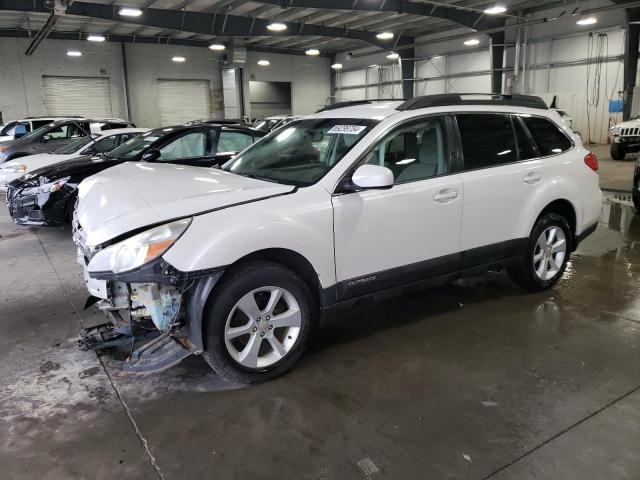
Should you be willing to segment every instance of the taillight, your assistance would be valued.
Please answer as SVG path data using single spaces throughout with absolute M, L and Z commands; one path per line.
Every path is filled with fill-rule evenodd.
M 596 155 L 592 152 L 591 152 L 585 156 L 584 161 L 586 165 L 594 171 L 596 171 L 599 169 L 598 162 Z

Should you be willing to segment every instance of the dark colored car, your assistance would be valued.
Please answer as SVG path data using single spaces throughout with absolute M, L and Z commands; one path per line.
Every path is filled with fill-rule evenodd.
M 241 125 L 215 124 L 207 123 L 191 123 L 178 126 L 161 128 L 149 131 L 130 140 L 108 153 L 100 156 L 85 156 L 61 162 L 35 170 L 8 184 L 6 201 L 9 211 L 15 223 L 22 225 L 34 225 L 45 226 L 58 225 L 71 220 L 78 184 L 86 178 L 113 166 L 129 161 L 137 161 L 171 163 L 207 167 L 217 166 L 227 162 L 230 158 L 266 134 Z
M 24 156 L 41 153 L 50 153 L 81 137 L 85 136 L 91 133 L 98 133 L 103 130 L 136 127 L 131 122 L 119 119 L 92 119 L 79 118 L 53 121 L 15 140 L 0 143 L 0 163 Z
M 634 173 L 634 177 L 632 191 L 632 196 L 634 205 L 636 209 L 640 212 L 640 157 L 636 162 Z

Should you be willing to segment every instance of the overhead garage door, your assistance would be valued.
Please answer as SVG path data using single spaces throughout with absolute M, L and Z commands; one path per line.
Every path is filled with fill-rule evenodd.
M 109 78 L 43 76 L 43 88 L 46 108 L 49 115 L 80 115 L 97 118 L 104 117 L 112 117 L 112 108 L 109 84 Z
M 211 108 L 209 80 L 176 80 L 158 79 L 158 93 L 159 99 L 160 121 L 161 126 L 180 124 L 194 120 L 208 118 L 211 116 Z

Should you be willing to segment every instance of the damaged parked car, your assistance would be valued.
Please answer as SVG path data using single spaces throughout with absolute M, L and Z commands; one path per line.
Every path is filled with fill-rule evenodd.
M 595 230 L 601 209 L 597 160 L 539 97 L 435 95 L 397 102 L 326 109 L 273 132 L 218 169 L 129 162 L 95 175 L 81 184 L 73 231 L 91 300 L 106 314 L 105 324 L 83 331 L 82 342 L 86 349 L 124 345 L 134 351 L 122 369 L 132 372 L 160 371 L 193 354 L 199 354 L 225 379 L 247 384 L 269 380 L 289 370 L 301 356 L 315 326 L 329 314 L 379 297 L 445 282 L 490 269 L 506 268 L 514 281 L 531 290 L 550 289 L 563 274 L 571 253 L 582 239 Z
M 213 124 L 214 123 L 194 123 L 152 130 L 131 139 L 108 153 L 78 157 L 34 170 L 8 184 L 6 200 L 9 212 L 15 223 L 20 225 L 51 226 L 60 225 L 71 220 L 79 184 L 82 180 L 101 171 L 126 162 L 143 162 L 141 168 L 152 171 L 155 164 L 174 164 L 210 167 L 223 163 L 265 134 L 245 127 Z
M 94 133 L 88 136 L 81 137 L 70 143 L 52 152 L 25 156 L 0 164 L 0 190 L 6 190 L 7 184 L 31 171 L 66 160 L 82 156 L 104 154 L 109 152 L 134 137 L 149 130 L 145 128 L 124 128 L 120 129 L 106 130 L 99 134 Z

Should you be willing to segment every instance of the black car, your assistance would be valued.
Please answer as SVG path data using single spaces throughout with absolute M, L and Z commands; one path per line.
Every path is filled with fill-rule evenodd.
M 24 156 L 41 153 L 49 153 L 79 138 L 92 133 L 98 133 L 103 130 L 136 127 L 129 121 L 118 119 L 102 119 L 69 118 L 50 122 L 17 139 L 0 143 L 0 163 Z
M 79 183 L 86 178 L 106 169 L 127 161 L 137 161 L 171 163 L 207 167 L 221 165 L 266 133 L 238 125 L 204 123 L 204 122 L 154 129 L 130 140 L 108 153 L 98 156 L 85 156 L 61 162 L 35 170 L 8 184 L 6 202 L 15 224 L 47 226 L 59 225 L 71 220 Z
M 634 178 L 632 190 L 632 196 L 634 205 L 636 209 L 640 212 L 640 157 L 636 162 L 634 173 Z

